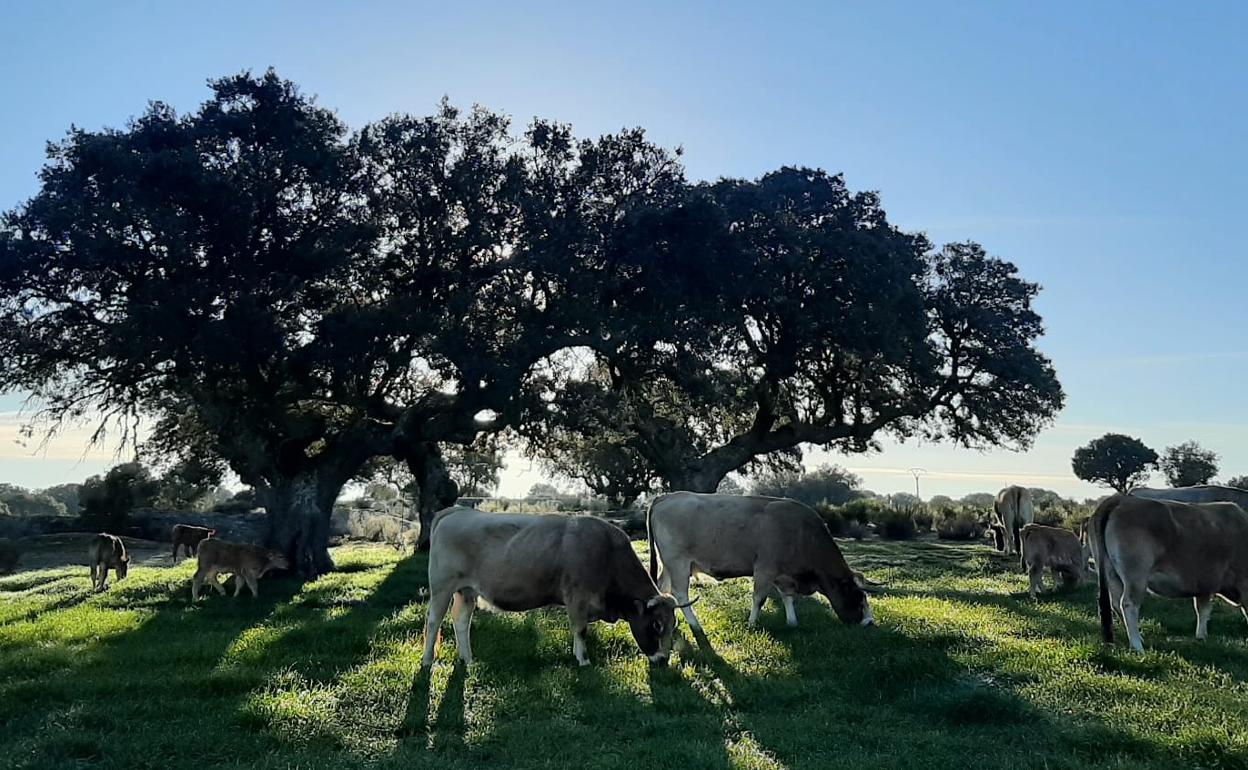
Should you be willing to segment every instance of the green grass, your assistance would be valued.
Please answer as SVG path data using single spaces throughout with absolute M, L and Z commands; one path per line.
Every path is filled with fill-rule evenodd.
M 652 669 L 636 651 L 624 624 L 591 629 L 591 669 L 576 668 L 562 610 L 518 614 L 479 612 L 474 621 L 474 665 L 457 665 L 449 626 L 432 675 L 419 673 L 424 557 L 400 559 L 386 547 L 349 547 L 334 554 L 342 570 L 311 584 L 266 580 L 260 600 L 212 597 L 189 605 L 190 561 L 171 569 L 137 567 L 103 594 L 90 594 L 85 567 L 42 570 L 0 579 L 0 765 L 16 768 L 87 767 L 523 767 L 1185 768 L 1248 767 L 1248 632 L 1237 612 L 1215 608 L 1209 641 L 1195 642 L 1190 604 L 1154 599 L 1144 607 L 1147 654 L 1102 647 L 1096 635 L 1094 586 L 1032 603 L 1016 566 L 979 545 L 858 543 L 843 546 L 852 564 L 890 587 L 873 604 L 881 628 L 844 627 L 819 599 L 799 602 L 800 628 L 787 629 L 779 606 L 769 603 L 758 629 L 746 628 L 748 580 L 697 588 L 713 651 L 685 638 L 669 668 Z

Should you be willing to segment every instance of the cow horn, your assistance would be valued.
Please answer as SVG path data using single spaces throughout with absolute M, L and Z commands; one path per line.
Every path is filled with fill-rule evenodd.
M 699 601 L 701 597 L 695 597 L 695 598 L 685 603 L 681 604 L 676 604 L 674 608 L 677 609 L 681 609 L 690 607 L 698 601 Z

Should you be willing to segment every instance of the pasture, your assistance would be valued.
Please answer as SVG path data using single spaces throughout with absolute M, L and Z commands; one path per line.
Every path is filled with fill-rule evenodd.
M 0 579 L 0 753 L 7 767 L 377 767 L 619 767 L 1092 768 L 1248 767 L 1248 631 L 1240 614 L 1218 604 L 1206 643 L 1194 641 L 1191 604 L 1152 599 L 1144 608 L 1143 632 L 1150 648 L 1143 656 L 1100 645 L 1095 616 L 1095 585 L 1032 603 L 1017 564 L 979 544 L 842 542 L 849 563 L 889 588 L 872 602 L 880 628 L 843 627 L 819 598 L 799 602 L 800 628 L 788 629 L 778 603 L 767 603 L 758 629 L 746 628 L 748 580 L 695 587 L 713 651 L 693 644 L 683 623 L 671 667 L 652 669 L 637 652 L 625 625 L 590 627 L 591 669 L 578 669 L 572 658 L 565 616 L 559 608 L 522 615 L 478 611 L 473 636 L 476 663 L 458 665 L 448 623 L 433 674 L 419 671 L 425 556 L 402 557 L 385 546 L 344 546 L 333 553 L 340 569 L 313 583 L 264 580 L 260 599 L 211 596 L 194 607 L 188 601 L 193 558 L 172 568 L 140 563 L 104 594 L 91 594 L 85 566 L 41 568 Z

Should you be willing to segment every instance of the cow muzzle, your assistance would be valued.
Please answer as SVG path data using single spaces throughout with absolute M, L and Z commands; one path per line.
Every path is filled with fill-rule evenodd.
M 658 652 L 647 656 L 649 661 L 653 664 L 658 665 L 667 665 L 670 657 L 670 652 Z

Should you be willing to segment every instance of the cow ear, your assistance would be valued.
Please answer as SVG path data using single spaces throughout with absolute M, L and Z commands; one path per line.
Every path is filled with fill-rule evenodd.
M 869 580 L 860 571 L 853 571 L 853 579 L 856 586 L 861 590 L 868 593 L 879 593 L 882 589 L 882 585 Z

